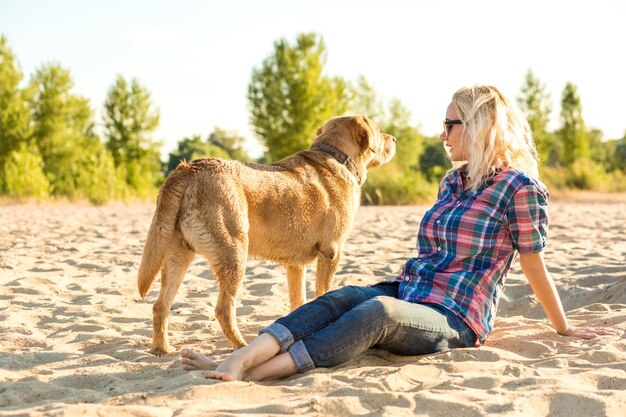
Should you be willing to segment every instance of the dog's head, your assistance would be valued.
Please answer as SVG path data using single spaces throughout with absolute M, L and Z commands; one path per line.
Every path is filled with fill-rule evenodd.
M 352 158 L 362 172 L 364 181 L 366 170 L 389 162 L 395 153 L 396 145 L 396 138 L 386 133 L 381 133 L 379 126 L 363 115 L 334 117 L 318 129 L 316 138 L 312 146 L 323 143 L 333 146 Z

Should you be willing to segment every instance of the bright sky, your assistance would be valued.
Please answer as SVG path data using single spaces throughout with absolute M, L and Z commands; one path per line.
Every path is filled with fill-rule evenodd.
M 205 137 L 216 127 L 237 131 L 249 140 L 251 150 L 259 149 L 250 127 L 246 93 L 253 69 L 272 53 L 274 41 L 284 37 L 292 43 L 299 32 L 316 32 L 323 36 L 327 46 L 327 74 L 353 80 L 363 74 L 385 101 L 398 97 L 412 113 L 414 121 L 426 135 L 437 135 L 452 93 L 461 86 L 482 83 L 498 86 L 510 99 L 518 96 L 526 72 L 530 67 L 550 93 L 553 101 L 553 127 L 557 124 L 561 92 L 568 81 L 575 83 L 582 100 L 583 116 L 588 126 L 601 129 L 607 139 L 621 138 L 625 132 L 626 62 L 624 48 L 626 37 L 626 1 L 620 0 L 530 0 L 526 1 L 452 0 L 445 1 L 357 0 L 162 1 L 0 0 L 0 33 L 6 35 L 27 79 L 43 63 L 55 61 L 71 71 L 75 84 L 75 92 L 89 98 L 93 109 L 99 114 L 108 90 L 118 74 L 137 79 L 152 92 L 153 101 L 160 111 L 161 123 L 153 138 L 164 141 L 163 153 L 173 150 L 181 138 L 197 133 Z

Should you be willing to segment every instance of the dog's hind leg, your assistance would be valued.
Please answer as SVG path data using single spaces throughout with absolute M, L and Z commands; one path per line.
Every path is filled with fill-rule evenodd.
M 233 237 L 236 233 L 228 235 L 205 237 L 204 242 L 211 242 L 195 249 L 201 254 L 207 258 L 216 277 L 219 287 L 219 294 L 215 310 L 215 314 L 225 336 L 235 348 L 244 347 L 246 343 L 238 327 L 236 316 L 236 306 L 237 296 L 245 276 L 248 248 L 248 237 L 241 232 L 237 238 Z
M 165 261 L 161 271 L 161 289 L 158 298 L 153 306 L 153 339 L 152 348 L 150 352 L 158 356 L 173 352 L 175 350 L 170 345 L 168 339 L 168 330 L 169 314 L 174 298 L 195 255 L 193 251 L 189 249 L 187 245 L 180 234 L 174 240 L 172 246 L 167 253 Z
M 305 278 L 306 274 L 306 266 L 294 265 L 286 265 L 287 272 L 290 307 L 292 311 L 306 302 L 306 282 Z

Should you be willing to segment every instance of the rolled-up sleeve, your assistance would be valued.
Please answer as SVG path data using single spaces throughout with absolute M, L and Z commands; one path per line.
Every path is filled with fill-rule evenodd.
M 549 195 L 547 189 L 534 184 L 529 184 L 517 190 L 509 203 L 507 213 L 508 220 L 511 237 L 514 247 L 521 253 L 532 253 L 541 252 L 547 244 L 548 236 L 548 205 Z

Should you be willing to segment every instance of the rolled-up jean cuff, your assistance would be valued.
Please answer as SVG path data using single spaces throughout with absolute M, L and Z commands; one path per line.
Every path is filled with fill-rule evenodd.
M 314 368 L 315 368 L 313 361 L 308 352 L 302 340 L 299 340 L 293 344 L 289 347 L 288 351 L 292 358 L 298 370 L 298 372 L 302 373 Z
M 281 324 L 275 322 L 269 326 L 260 330 L 258 334 L 267 333 L 275 338 L 279 344 L 280 348 L 280 353 L 285 353 L 294 342 L 293 336 L 291 332 L 288 328 Z

